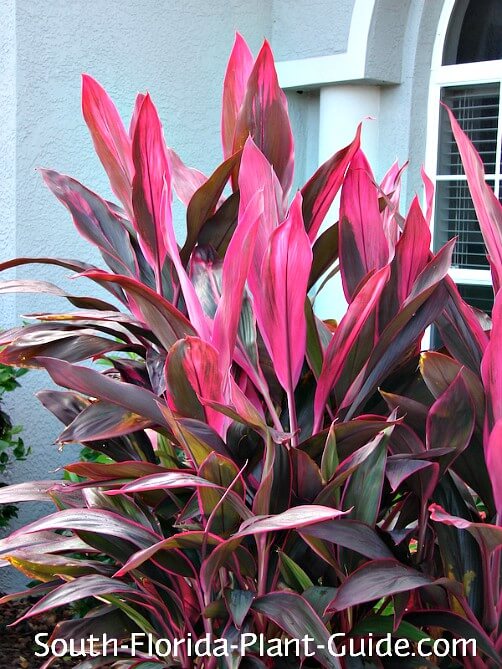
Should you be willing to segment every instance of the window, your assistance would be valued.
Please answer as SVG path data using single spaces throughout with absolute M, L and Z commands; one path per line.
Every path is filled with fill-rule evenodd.
M 463 129 L 474 143 L 483 160 L 487 182 L 502 201 L 502 165 L 501 150 L 502 128 L 501 99 L 502 71 L 502 0 L 459 0 L 453 2 L 446 0 L 442 20 L 445 29 L 439 28 L 432 70 L 429 115 L 429 142 L 427 156 L 427 169 L 436 182 L 435 210 L 433 235 L 435 251 L 454 236 L 458 239 L 454 254 L 451 274 L 467 302 L 490 313 L 493 300 L 489 268 L 484 245 L 458 152 L 445 110 L 440 107 L 440 100 L 451 108 Z

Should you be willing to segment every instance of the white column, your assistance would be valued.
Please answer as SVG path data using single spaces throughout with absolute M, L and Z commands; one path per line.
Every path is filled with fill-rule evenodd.
M 361 146 L 374 170 L 377 166 L 379 134 L 378 129 L 378 122 L 380 103 L 380 91 L 379 86 L 344 84 L 322 87 L 320 91 L 319 132 L 319 164 L 323 163 L 334 153 L 348 144 L 353 140 L 359 122 L 363 121 Z M 317 298 L 315 304 L 315 310 L 318 316 L 323 319 L 330 318 L 341 319 L 347 307 L 342 289 L 339 273 L 335 278 L 330 279 Z M 337 198 L 327 215 L 324 226 L 328 227 L 338 220 L 339 198 Z

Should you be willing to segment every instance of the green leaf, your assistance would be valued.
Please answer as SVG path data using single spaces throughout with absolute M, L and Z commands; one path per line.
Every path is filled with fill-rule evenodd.
M 385 474 L 385 467 L 387 455 L 387 444 L 393 429 L 392 425 L 376 438 L 377 444 L 373 450 L 355 470 L 352 474 L 345 490 L 342 507 L 346 510 L 352 509 L 349 514 L 350 518 L 361 521 L 373 527 L 378 517 Z
M 301 594 L 304 591 L 313 586 L 312 581 L 303 569 L 298 564 L 282 551 L 278 551 L 279 556 L 281 573 L 287 585 Z
M 235 589 L 226 589 L 224 593 L 225 600 L 227 607 L 237 629 L 240 629 L 249 610 L 250 609 L 255 596 L 251 591 Z

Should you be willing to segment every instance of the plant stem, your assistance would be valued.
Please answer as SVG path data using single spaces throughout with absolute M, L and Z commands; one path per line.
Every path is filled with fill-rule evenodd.
M 156 267 L 155 271 L 156 287 L 157 292 L 163 297 L 162 274 L 162 269 L 160 261 L 161 260 L 157 257 Z
M 417 564 L 419 564 L 424 560 L 425 545 L 427 525 L 428 510 L 426 504 L 423 504 L 420 512 L 419 525 L 418 545 L 417 556 Z
M 298 427 L 294 394 L 294 390 L 288 389 L 287 394 L 288 407 L 290 424 L 290 432 L 292 433 L 291 442 L 291 446 L 295 448 L 298 446 Z
M 256 538 L 258 553 L 258 558 L 259 562 L 258 567 L 258 572 L 257 595 L 261 596 L 267 593 L 267 581 L 269 557 L 269 546 L 266 537 L 261 536 Z

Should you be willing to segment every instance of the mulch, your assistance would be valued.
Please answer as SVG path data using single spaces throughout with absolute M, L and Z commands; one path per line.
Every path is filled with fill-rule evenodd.
M 73 611 L 67 611 L 62 614 L 60 609 L 57 613 L 50 612 L 42 616 L 24 621 L 13 627 L 6 627 L 21 616 L 30 607 L 26 601 L 17 602 L 15 601 L 6 603 L 0 606 L 0 669 L 39 669 L 45 660 L 34 656 L 36 648 L 34 641 L 36 633 L 44 632 L 51 633 L 56 623 L 64 617 L 68 618 L 73 617 Z M 73 666 L 74 662 L 62 659 L 58 659 L 51 667 L 51 669 L 68 669 Z

